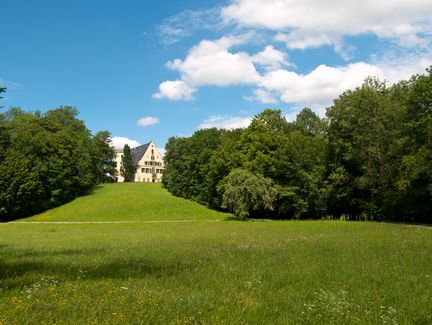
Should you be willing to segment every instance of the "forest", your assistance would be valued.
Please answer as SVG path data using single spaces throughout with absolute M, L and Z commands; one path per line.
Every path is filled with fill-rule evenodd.
M 330 218 L 352 220 L 374 220 L 432 222 L 432 66 L 422 75 L 414 75 L 409 79 L 390 85 L 375 78 L 369 78 L 358 88 L 344 92 L 327 108 L 325 117 L 321 118 L 308 108 L 304 108 L 291 123 L 287 121 L 279 109 L 266 109 L 255 116 L 248 128 L 229 130 L 212 128 L 199 130 L 189 137 L 171 137 L 166 146 L 165 162 L 166 166 L 163 184 L 172 194 L 199 202 L 212 208 L 230 211 L 240 218 L 303 219 Z
M 6 221 L 31 215 L 65 203 L 78 196 L 86 194 L 97 184 L 111 179 L 115 169 L 113 160 L 114 152 L 110 145 L 110 134 L 105 130 L 92 135 L 83 122 L 77 118 L 79 112 L 73 107 L 61 107 L 42 114 L 41 112 L 26 112 L 19 108 L 12 108 L 0 114 L 0 221 Z M 1 88 L 0 92 L 5 92 L 6 88 Z

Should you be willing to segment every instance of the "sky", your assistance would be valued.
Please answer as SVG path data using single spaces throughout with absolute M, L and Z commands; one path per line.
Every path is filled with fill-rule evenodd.
M 153 140 L 161 150 L 170 136 L 190 136 L 198 129 L 211 127 L 226 128 L 246 127 L 254 116 L 266 108 L 279 108 L 289 121 L 304 107 L 309 107 L 322 117 L 332 101 L 345 91 L 360 85 L 367 76 L 377 77 L 391 84 L 426 70 L 432 63 L 432 0 L 326 0 L 232 0 L 220 1 L 204 0 L 170 1 L 70 0 L 2 0 L 0 4 L 0 85 L 8 89 L 1 103 L 5 108 L 18 106 L 27 111 L 45 111 L 64 105 L 75 106 L 80 112 L 79 116 L 93 133 L 103 130 L 111 132 L 114 146 L 122 147 L 126 142 L 133 147 Z

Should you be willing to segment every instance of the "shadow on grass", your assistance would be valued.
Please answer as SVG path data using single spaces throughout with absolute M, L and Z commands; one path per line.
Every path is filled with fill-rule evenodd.
M 20 215 L 16 216 L 17 215 L 11 216 L 4 216 L 0 217 L 0 223 L 4 223 L 28 218 L 42 213 L 49 210 L 53 209 L 58 208 L 58 207 L 71 202 L 80 197 L 93 195 L 96 192 L 101 189 L 102 185 L 98 184 L 75 197 L 68 199 L 61 203 L 56 205 L 50 205 L 49 207 L 45 208 L 40 208 L 36 210 L 32 211 L 22 212 Z
M 80 256 L 89 254 L 102 253 L 106 253 L 106 249 L 95 249 L 91 251 L 87 249 L 68 249 L 52 251 L 41 251 L 29 249 L 23 250 L 13 250 L 13 258 L 34 258 L 55 257 L 59 257 L 63 256 L 65 257 Z M 0 244 L 0 250 L 3 248 Z M 0 276 L 1 278 L 1 273 Z
M 247 219 L 243 219 L 239 217 L 234 216 L 230 216 L 228 217 L 227 217 L 223 220 L 226 221 L 247 221 Z
M 0 261 L 0 289 L 5 290 L 11 290 L 28 286 L 36 282 L 43 277 L 55 277 L 59 282 L 63 281 L 141 278 L 149 277 L 160 278 L 169 277 L 192 270 L 197 266 L 189 260 L 171 257 L 159 257 L 155 258 L 147 257 L 127 257 L 123 258 L 106 256 L 107 261 L 103 261 L 104 257 L 100 257 L 99 250 L 79 250 L 68 249 L 68 250 L 49 252 L 43 252 L 27 251 L 19 252 L 14 251 L 13 256 L 8 256 L 9 261 L 4 258 L 4 251 L 2 252 L 3 257 Z M 79 256 L 86 256 L 80 259 Z
M 431 223 L 418 222 L 412 221 L 406 221 L 386 220 L 384 221 L 376 221 L 378 222 L 401 225 L 414 226 L 423 227 L 432 228 L 432 221 L 431 219 Z

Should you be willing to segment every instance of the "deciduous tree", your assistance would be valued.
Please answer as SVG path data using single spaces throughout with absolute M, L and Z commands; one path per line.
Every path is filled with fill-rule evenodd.
M 219 185 L 218 189 L 222 195 L 222 203 L 221 207 L 232 212 L 237 216 L 244 219 L 250 216 L 251 213 L 258 212 L 273 211 L 276 200 L 276 192 L 273 188 L 273 185 L 271 180 L 260 175 L 256 175 L 248 171 L 240 169 L 235 169 L 227 176 L 223 180 Z

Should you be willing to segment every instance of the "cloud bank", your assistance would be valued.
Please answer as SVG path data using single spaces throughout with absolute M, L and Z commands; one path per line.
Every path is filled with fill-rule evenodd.
M 329 45 L 338 46 L 341 42 L 343 37 L 372 33 L 379 37 L 391 39 L 403 46 L 427 45 L 431 41 L 423 34 L 431 31 L 432 4 L 431 0 L 382 0 L 378 2 L 374 0 L 365 0 L 360 2 L 356 0 L 329 0 L 325 1 L 317 0 L 235 0 L 221 10 L 222 19 L 227 23 L 233 23 L 244 27 L 269 29 L 277 32 L 276 40 L 284 42 L 289 49 L 303 49 Z
M 178 100 L 192 100 L 200 87 L 209 86 L 219 87 L 242 86 L 252 87 L 251 95 L 244 98 L 265 104 L 284 103 L 299 107 L 303 106 L 322 107 L 331 104 L 332 100 L 346 90 L 359 86 L 367 76 L 374 76 L 391 83 L 408 78 L 414 74 L 423 73 L 425 68 L 432 64 L 432 0 L 383 0 L 379 2 L 368 0 L 360 2 L 353 0 L 330 0 L 325 2 L 318 0 L 232 0 L 227 5 L 217 9 L 212 9 L 213 16 L 218 14 L 219 19 L 231 33 L 214 40 L 204 39 L 191 48 L 183 58 L 176 58 L 166 63 L 166 68 L 178 72 L 179 76 L 177 80 L 165 80 L 159 86 L 159 91 L 152 96 L 157 99 Z M 288 52 L 295 49 L 306 50 L 323 46 L 332 46 L 337 54 L 348 61 L 334 66 L 318 63 L 312 70 L 300 72 L 290 60 Z M 387 40 L 391 44 L 385 51 L 367 59 L 352 60 L 351 55 L 355 53 L 355 48 L 345 42 L 347 36 L 371 35 L 380 40 Z M 229 117 L 213 116 L 202 125 L 218 125 L 219 121 L 229 121 Z M 264 30 L 268 35 L 256 43 L 256 30 Z M 250 44 L 261 46 L 256 52 L 252 52 Z M 204 16 L 195 13 L 188 17 L 196 17 L 197 22 Z M 184 18 L 180 17 L 176 22 Z M 215 24 L 214 18 L 211 24 Z

